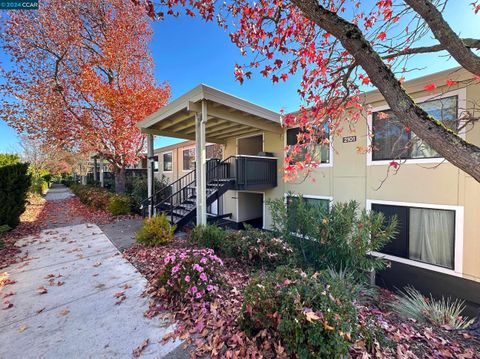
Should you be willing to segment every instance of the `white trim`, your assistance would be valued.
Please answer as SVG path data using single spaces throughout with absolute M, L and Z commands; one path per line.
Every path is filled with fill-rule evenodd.
M 333 167 L 333 157 L 334 153 L 333 148 L 333 141 L 334 137 L 330 132 L 329 134 L 329 162 L 327 163 L 322 163 L 318 164 L 313 168 L 326 168 Z M 288 129 L 292 129 L 300 127 L 298 126 L 294 127 L 290 127 L 285 129 L 284 136 L 284 149 L 288 146 L 287 143 L 287 133 Z M 285 159 L 285 150 L 283 150 L 283 156 Z M 306 164 L 307 167 L 311 166 L 314 167 L 312 165 Z
M 407 264 L 413 266 L 430 270 L 459 277 L 463 277 L 463 249 L 464 235 L 463 231 L 464 225 L 464 206 L 430 204 L 390 201 L 366 199 L 366 210 L 371 211 L 372 204 L 394 205 L 399 206 L 421 208 L 446 210 L 450 210 L 455 212 L 454 265 L 454 269 L 450 269 L 434 265 L 413 260 L 399 257 L 378 252 L 371 252 L 372 255 L 385 258 L 392 261 Z
M 241 139 L 253 137 L 262 136 L 262 152 L 264 152 L 264 143 L 265 137 L 264 132 L 259 132 L 257 133 L 251 134 L 243 136 L 236 137 L 236 155 L 239 156 L 250 156 L 248 155 L 239 155 L 238 152 L 238 140 Z M 254 157 L 260 157 L 258 156 L 251 156 Z
M 160 153 L 162 157 L 162 173 L 170 174 L 173 173 L 174 169 L 174 159 L 173 150 L 169 151 L 163 152 Z M 164 160 L 164 155 L 166 154 L 171 154 L 172 156 L 172 169 L 169 171 L 164 170 L 164 165 L 165 161 Z
M 239 221 L 239 193 L 251 193 L 262 194 L 262 198 L 263 212 L 262 217 L 263 215 L 262 222 L 262 229 L 267 229 L 265 228 L 266 212 L 266 203 L 265 199 L 266 197 L 265 192 L 253 191 L 237 190 L 236 193 L 236 223 L 241 223 L 246 221 Z
M 457 96 L 457 118 L 460 114 L 462 109 L 466 109 L 467 101 L 466 88 L 462 88 L 460 89 L 451 91 L 440 94 L 429 95 L 414 99 L 416 103 L 420 104 L 427 101 L 441 99 L 449 97 Z M 439 158 L 430 158 L 408 159 L 399 160 L 402 165 L 415 164 L 437 164 L 443 162 L 449 162 L 441 157 Z M 369 130 L 373 136 L 372 122 L 373 124 L 373 113 L 390 109 L 389 105 L 383 105 L 371 109 L 367 116 L 367 130 Z M 368 151 L 366 158 L 367 160 L 367 166 L 388 165 L 396 159 L 384 160 L 372 160 L 372 150 Z M 372 145 L 372 138 L 368 132 L 367 134 L 367 148 L 371 149 Z M 465 139 L 466 133 L 464 127 L 459 133 L 460 137 Z

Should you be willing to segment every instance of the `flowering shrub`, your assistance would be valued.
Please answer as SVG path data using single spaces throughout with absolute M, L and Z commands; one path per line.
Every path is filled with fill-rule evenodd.
M 172 299 L 177 299 L 183 301 L 208 301 L 218 290 L 221 283 L 221 268 L 223 264 L 222 260 L 216 256 L 213 250 L 209 249 L 203 249 L 199 250 L 191 249 L 171 252 L 166 255 L 164 259 L 165 266 L 160 275 L 157 281 L 157 285 Z

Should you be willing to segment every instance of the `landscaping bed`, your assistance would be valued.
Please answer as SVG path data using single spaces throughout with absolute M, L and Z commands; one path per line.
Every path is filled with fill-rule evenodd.
M 152 299 L 146 317 L 170 315 L 177 324 L 176 330 L 162 339 L 166 341 L 175 338 L 182 338 L 192 351 L 192 357 L 237 358 L 329 358 L 343 355 L 358 358 L 477 358 L 480 351 L 480 341 L 466 330 L 455 330 L 449 326 L 402 317 L 391 308 L 397 298 L 392 292 L 369 286 L 354 278 L 355 274 L 343 270 L 301 268 L 303 255 L 284 240 L 272 234 L 251 229 L 244 231 L 224 231 L 215 227 L 196 228 L 185 237 L 176 237 L 166 244 L 148 247 L 138 244 L 124 252 L 124 256 L 136 266 L 149 282 L 146 292 Z

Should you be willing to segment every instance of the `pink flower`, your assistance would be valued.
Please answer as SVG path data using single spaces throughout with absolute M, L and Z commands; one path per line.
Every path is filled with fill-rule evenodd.
M 202 297 L 202 294 L 199 292 L 196 293 L 196 298 L 199 299 Z
M 212 285 L 207 285 L 207 288 L 206 288 L 208 292 L 210 292 L 214 290 L 214 286 Z
M 202 267 L 199 265 L 195 263 L 193 266 L 193 269 L 198 271 L 199 272 L 203 272 L 203 267 Z
M 203 272 L 200 274 L 200 279 L 204 281 L 208 281 L 206 280 L 208 279 L 206 274 Z
M 200 263 L 205 264 L 207 263 L 208 259 L 205 257 L 203 257 L 200 261 Z
M 188 276 L 185 276 L 185 280 L 187 283 L 190 282 L 190 276 L 186 275 Z
M 177 273 L 180 269 L 179 265 L 176 265 L 176 266 L 172 268 L 172 274 L 173 274 Z
M 198 288 L 195 286 L 194 286 L 190 288 L 190 292 L 193 294 L 196 294 L 194 293 L 198 292 Z

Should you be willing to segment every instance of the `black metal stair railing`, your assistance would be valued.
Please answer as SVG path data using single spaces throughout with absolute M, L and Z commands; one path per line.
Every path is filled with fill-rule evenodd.
M 197 197 L 196 186 L 196 178 L 194 178 L 183 187 L 174 192 L 161 203 L 157 205 L 158 210 L 166 214 L 171 223 L 178 223 L 182 218 L 187 216 L 191 217 L 196 208 L 196 201 Z M 217 159 L 214 159 L 207 161 L 206 168 L 206 186 L 215 186 L 217 190 L 213 190 L 212 193 L 207 194 L 207 204 L 209 204 L 215 200 L 210 195 L 215 194 L 218 196 L 223 185 L 229 185 L 234 177 L 232 177 L 231 165 L 234 161 L 234 155 L 222 161 Z M 191 172 L 196 173 L 195 170 Z M 186 207 L 188 203 L 190 206 Z M 179 216 L 178 220 L 175 219 Z

